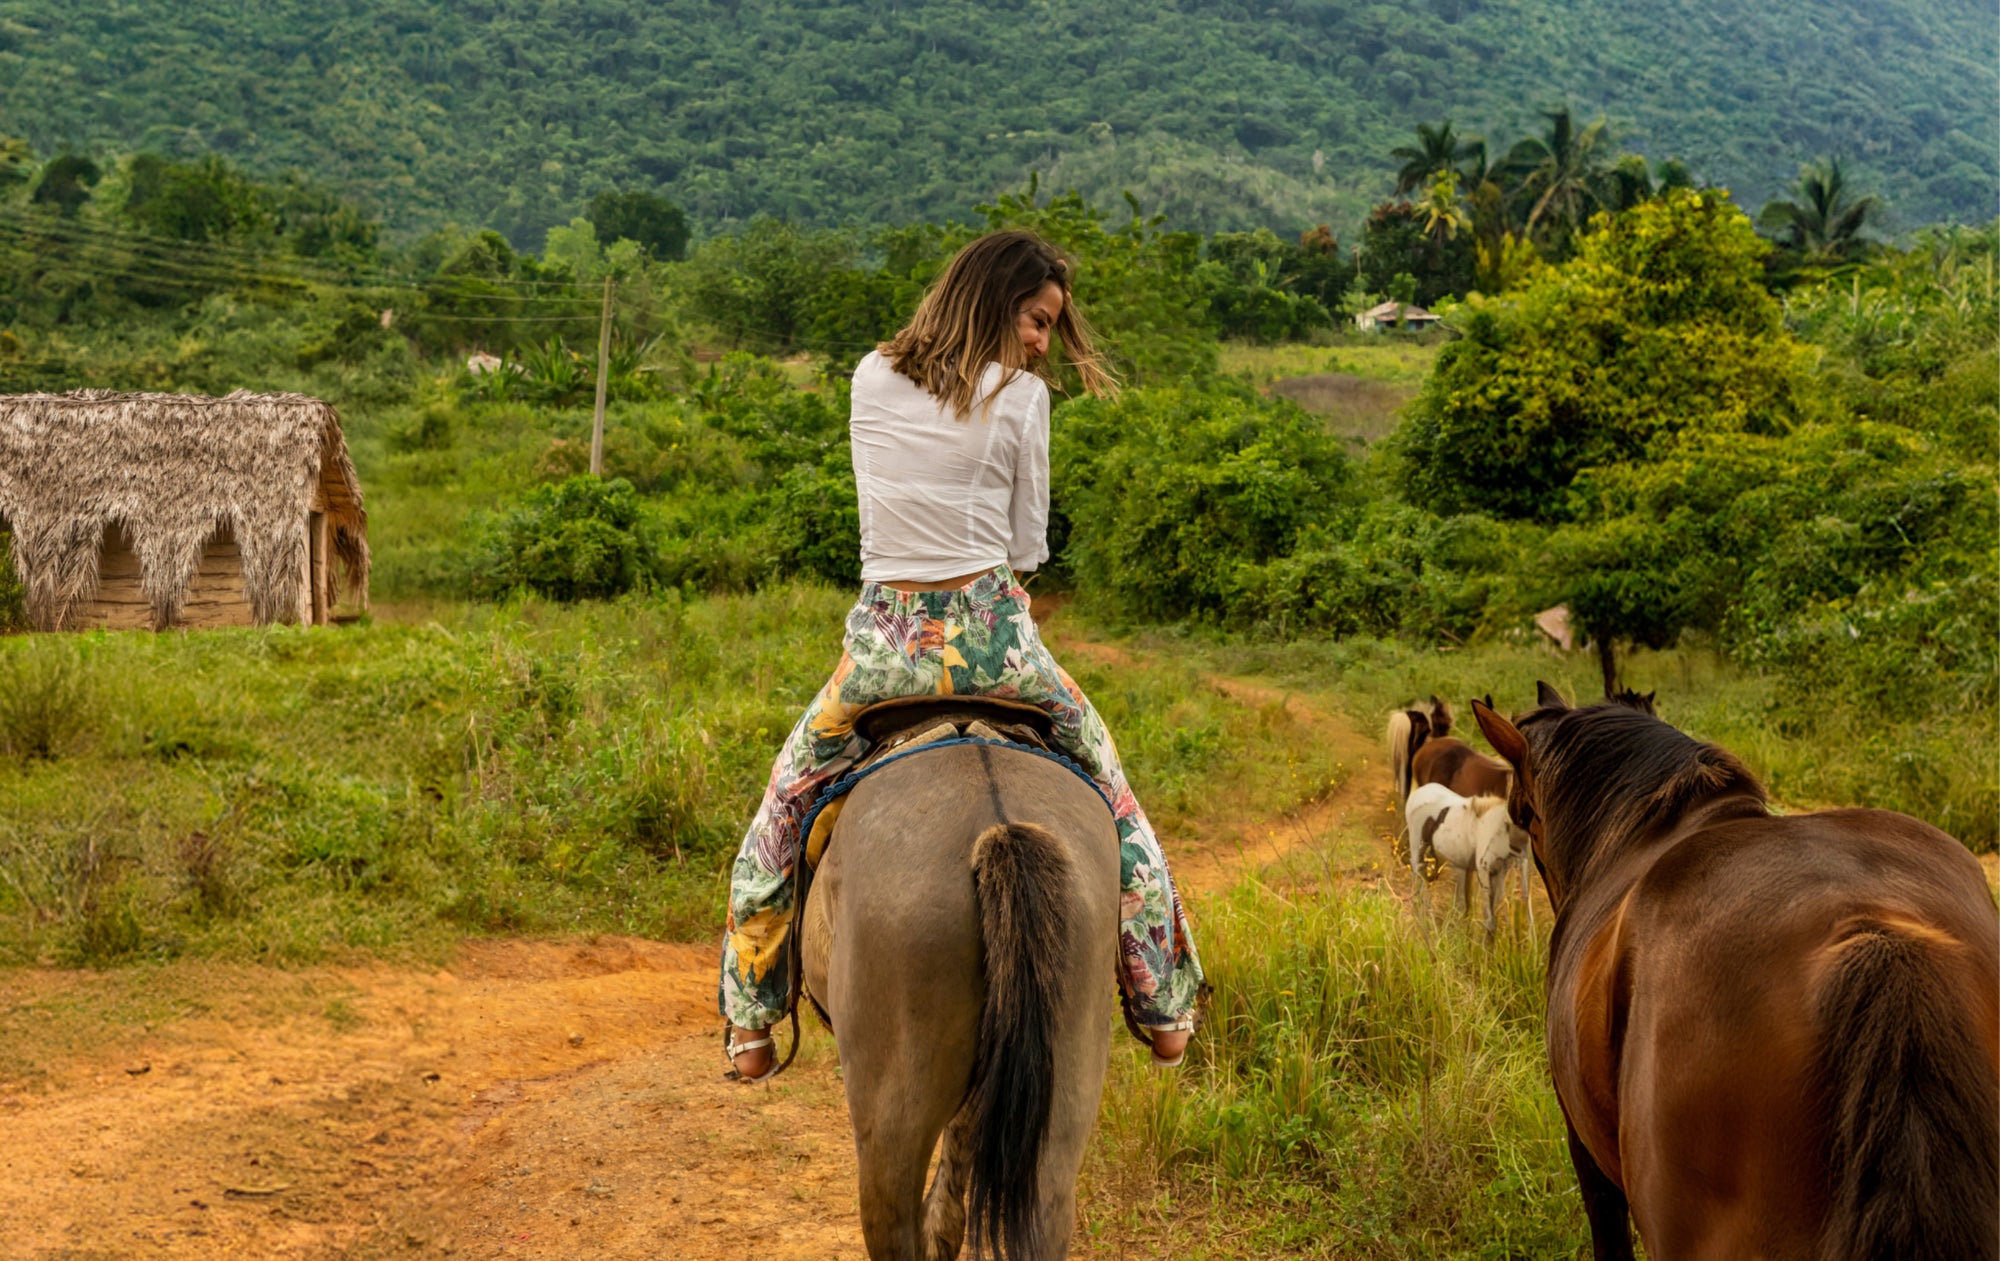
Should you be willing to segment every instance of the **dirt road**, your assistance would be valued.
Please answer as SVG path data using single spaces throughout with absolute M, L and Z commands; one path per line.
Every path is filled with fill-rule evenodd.
M 442 972 L 377 967 L 294 970 L 184 963 L 100 973 L 31 970 L 0 974 L 0 1258 L 411 1257 L 799 1259 L 861 1258 L 851 1141 L 830 1038 L 810 1032 L 798 1065 L 769 1087 L 725 1082 L 716 1027 L 712 946 L 599 939 L 468 943 Z M 1333 759 L 1361 771 L 1293 817 L 1220 822 L 1175 851 L 1176 870 L 1192 897 L 1386 806 L 1373 741 L 1320 712 L 1290 701 Z M 1252 683 L 1213 679 L 1212 685 L 1258 704 L 1284 701 Z M 1341 859 L 1365 870 L 1365 852 Z

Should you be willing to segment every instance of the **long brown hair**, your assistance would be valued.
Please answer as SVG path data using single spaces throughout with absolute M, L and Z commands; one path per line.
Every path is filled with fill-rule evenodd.
M 978 404 L 990 403 L 992 396 L 976 398 L 988 365 L 998 363 L 1003 371 L 995 395 L 1024 370 L 1047 376 L 1040 365 L 1030 363 L 1015 326 L 1020 310 L 1053 281 L 1064 296 L 1054 327 L 1067 359 L 1089 393 L 1100 396 L 1116 388 L 1113 378 L 1092 345 L 1089 327 L 1076 307 L 1071 290 L 1071 264 L 1049 244 L 1029 231 L 1009 230 L 985 234 L 961 248 L 923 299 L 908 325 L 877 348 L 897 370 L 920 385 L 964 420 Z

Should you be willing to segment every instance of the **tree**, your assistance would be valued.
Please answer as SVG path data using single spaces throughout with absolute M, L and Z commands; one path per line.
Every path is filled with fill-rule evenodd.
M 1315 299 L 1335 320 L 1352 313 L 1345 308 L 1345 296 L 1357 276 L 1357 265 L 1342 250 L 1330 228 L 1323 224 L 1301 234 L 1298 249 L 1287 264 L 1286 279 L 1299 294 Z
M 799 349 L 815 320 L 829 286 L 852 267 L 859 250 L 849 233 L 809 229 L 789 220 L 759 216 L 740 234 L 711 238 L 690 258 L 684 280 L 686 296 L 698 313 L 728 342 L 764 353 L 783 354 Z
M 1575 516 L 1569 490 L 1581 469 L 1642 457 L 1658 440 L 1689 428 L 1776 432 L 1798 413 L 1797 387 L 1806 353 L 1784 330 L 1780 308 L 1762 284 L 1761 259 L 1767 247 L 1732 203 L 1711 194 L 1675 191 L 1621 215 L 1600 217 L 1571 262 L 1537 269 L 1506 297 L 1474 296 L 1457 322 L 1463 337 L 1446 346 L 1401 430 L 1404 493 L 1412 503 L 1453 504 L 1506 517 L 1557 523 Z
M 590 201 L 587 218 L 595 227 L 598 239 L 607 246 L 621 239 L 636 241 L 658 262 L 678 261 L 684 257 L 690 234 L 685 214 L 680 207 L 660 196 L 640 190 L 614 191 L 605 189 Z
M 212 153 L 189 163 L 176 163 L 152 153 L 140 153 L 129 160 L 126 173 L 127 194 L 123 211 L 137 226 L 153 235 L 194 242 L 223 241 L 256 234 L 270 225 L 268 195 L 228 162 Z
M 1400 196 L 1425 185 L 1441 172 L 1457 172 L 1458 164 L 1473 151 L 1455 135 L 1450 120 L 1434 125 L 1423 123 L 1417 125 L 1418 144 L 1414 146 L 1398 146 L 1390 154 L 1404 163 L 1398 171 L 1395 193 Z M 1479 144 L 1478 152 L 1483 155 L 1483 142 L 1474 142 Z
M 1517 181 L 1515 197 L 1525 209 L 1523 222 L 1528 234 L 1563 256 L 1568 253 L 1571 238 L 1603 204 L 1602 185 L 1604 172 L 1601 149 L 1606 139 L 1607 123 L 1601 118 L 1578 131 L 1567 106 L 1544 114 L 1550 126 L 1544 136 L 1524 138 L 1511 149 L 1503 165 Z
M 1773 233 L 1800 267 L 1835 267 L 1863 256 L 1873 243 L 1863 235 L 1880 210 L 1880 201 L 1875 195 L 1852 196 L 1837 158 L 1803 168 L 1794 187 L 1794 199 L 1768 203 L 1758 217 L 1760 226 Z
M 53 207 L 64 216 L 74 217 L 91 196 L 91 189 L 98 183 L 102 173 L 95 163 L 81 155 L 66 153 L 52 160 L 43 170 L 31 198 L 33 204 Z
M 1197 272 L 1209 296 L 1209 309 L 1217 330 L 1223 334 L 1267 343 L 1304 336 L 1309 329 L 1329 325 L 1330 315 L 1316 297 L 1299 293 L 1293 286 L 1300 273 L 1300 249 L 1264 228 L 1250 233 L 1219 233 L 1208 238 L 1206 259 Z
M 1370 215 L 1364 227 L 1360 264 L 1361 278 L 1371 292 L 1388 293 L 1396 276 L 1406 274 L 1415 279 L 1414 303 L 1426 306 L 1448 295 L 1461 295 L 1470 291 L 1473 282 L 1474 252 L 1471 235 L 1459 233 L 1444 241 L 1434 240 L 1428 228 L 1429 218 L 1424 210 L 1405 201 L 1380 204 Z

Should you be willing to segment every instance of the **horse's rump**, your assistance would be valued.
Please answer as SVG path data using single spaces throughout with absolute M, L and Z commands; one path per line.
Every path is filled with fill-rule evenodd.
M 2000 1051 L 2000 942 L 1994 939 L 1992 901 L 1978 866 L 1955 841 L 1907 817 L 1879 811 L 1841 811 L 1809 816 L 1735 818 L 1680 837 L 1614 900 L 1582 893 L 1551 953 L 1551 1045 L 1560 1090 L 1603 1167 L 1616 1170 L 1666 1256 L 1697 1238 L 1726 1252 L 1772 1249 L 1792 1231 L 1819 1235 L 1823 1260 L 1909 1256 L 1993 1257 L 2000 1202 Z M 1718 1227 L 1746 1204 L 1750 1221 Z

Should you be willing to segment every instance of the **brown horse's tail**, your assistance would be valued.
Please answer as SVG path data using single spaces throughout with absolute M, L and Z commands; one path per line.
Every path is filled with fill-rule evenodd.
M 1386 736 L 1390 763 L 1399 807 L 1406 803 L 1412 790 L 1413 761 L 1416 753 L 1431 735 L 1430 720 L 1422 710 L 1406 709 L 1393 712 L 1389 717 Z
M 1440 739 L 1449 736 L 1453 725 L 1453 714 L 1448 702 L 1434 694 L 1430 697 L 1429 726 L 1428 737 Z
M 1914 925 L 1909 932 L 1869 922 L 1834 947 L 1840 952 L 1821 987 L 1817 1070 L 1828 1111 L 1831 1208 L 1819 1255 L 1825 1261 L 1880 1261 L 1916 1257 L 1994 1258 L 2000 1254 L 2000 1137 L 1994 1065 L 1984 1058 L 1965 996 L 1953 987 L 1947 955 L 1963 948 Z
M 1031 824 L 1002 824 L 979 835 L 971 852 L 983 947 L 986 993 L 969 1096 L 969 1216 L 974 1253 L 1013 1257 L 1041 1256 L 1036 1208 L 1040 1158 L 1054 1093 L 1058 977 L 1079 961 L 1068 956 L 1075 918 L 1073 865 L 1054 835 Z

